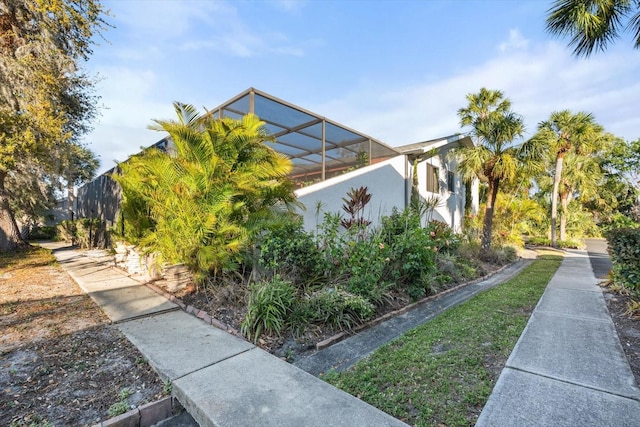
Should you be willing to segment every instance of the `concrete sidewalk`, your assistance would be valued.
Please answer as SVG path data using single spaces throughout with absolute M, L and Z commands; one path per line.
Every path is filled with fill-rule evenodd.
M 550 282 L 506 364 L 476 425 L 485 426 L 640 426 L 640 393 L 619 340 L 597 279 L 594 275 L 587 253 L 583 251 L 568 251 L 559 269 Z
M 57 245 L 42 244 L 52 249 L 60 264 L 91 297 L 139 350 L 163 379 L 171 381 L 173 394 L 201 426 L 405 426 L 405 424 L 383 412 L 243 340 L 220 330 L 180 310 L 177 306 L 112 266 L 111 258 L 90 258 L 77 251 Z

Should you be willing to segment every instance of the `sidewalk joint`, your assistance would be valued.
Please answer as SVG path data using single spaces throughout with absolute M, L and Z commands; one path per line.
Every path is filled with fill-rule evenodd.
M 539 377 L 548 379 L 557 382 L 568 384 L 579 387 L 618 397 L 640 402 L 640 397 L 633 397 L 613 392 L 596 387 L 581 383 L 565 380 L 535 372 L 530 371 L 523 369 L 511 366 L 506 365 L 504 369 L 511 369 L 509 370 L 525 373 Z
M 258 349 L 258 347 L 255 346 L 226 357 L 208 365 L 200 367 L 200 368 L 193 370 L 171 380 L 172 383 L 186 377 L 194 373 L 228 360 L 245 353 L 254 350 Z

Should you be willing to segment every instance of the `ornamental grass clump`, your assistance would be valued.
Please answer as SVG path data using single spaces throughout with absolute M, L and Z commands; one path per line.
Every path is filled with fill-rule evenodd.
M 283 280 L 278 276 L 274 276 L 271 280 L 253 283 L 250 287 L 249 293 L 248 310 L 245 319 L 242 324 L 241 329 L 242 334 L 255 342 L 263 332 L 270 332 L 279 336 L 286 324 L 288 315 L 291 311 L 295 301 L 295 295 L 296 291 L 289 281 Z

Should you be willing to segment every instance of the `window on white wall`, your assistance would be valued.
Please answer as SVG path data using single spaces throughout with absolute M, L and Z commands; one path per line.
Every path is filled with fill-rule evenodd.
M 427 191 L 434 193 L 439 193 L 439 169 L 431 164 L 427 164 Z
M 455 176 L 454 172 L 449 171 L 447 175 L 447 183 L 448 191 L 451 192 L 455 192 Z

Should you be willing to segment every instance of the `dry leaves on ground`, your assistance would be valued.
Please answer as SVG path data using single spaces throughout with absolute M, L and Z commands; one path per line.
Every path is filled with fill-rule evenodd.
M 56 263 L 50 252 L 43 249 L 32 249 L 23 252 L 0 255 L 0 326 L 3 332 L 0 338 L 0 424 L 16 426 L 73 425 L 90 425 L 110 417 L 116 412 L 158 399 L 165 394 L 164 385 L 138 351 L 110 322 L 97 306 Z

